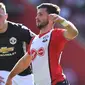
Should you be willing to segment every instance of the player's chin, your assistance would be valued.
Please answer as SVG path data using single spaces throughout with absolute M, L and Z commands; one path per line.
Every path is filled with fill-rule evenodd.
M 38 29 L 42 29 L 42 26 L 39 24 L 37 24 L 37 27 Z

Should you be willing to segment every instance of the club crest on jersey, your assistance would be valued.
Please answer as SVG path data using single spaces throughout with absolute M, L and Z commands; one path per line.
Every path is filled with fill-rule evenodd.
M 15 44 L 17 43 L 17 39 L 15 37 L 11 37 L 9 40 L 10 44 L 14 45 Z
M 47 36 L 43 37 L 43 41 L 41 42 L 45 42 L 48 41 L 48 37 L 50 36 L 46 35 Z

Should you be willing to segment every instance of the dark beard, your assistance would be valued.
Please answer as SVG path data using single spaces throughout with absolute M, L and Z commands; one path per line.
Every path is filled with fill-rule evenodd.
M 37 26 L 38 29 L 41 29 L 47 26 L 49 22 L 46 22 L 42 24 Z

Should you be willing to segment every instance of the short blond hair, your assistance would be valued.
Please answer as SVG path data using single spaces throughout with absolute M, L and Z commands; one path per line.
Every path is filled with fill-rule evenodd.
M 5 3 L 4 5 L 1 1 L 0 3 L 0 7 L 6 14 L 6 10 Z

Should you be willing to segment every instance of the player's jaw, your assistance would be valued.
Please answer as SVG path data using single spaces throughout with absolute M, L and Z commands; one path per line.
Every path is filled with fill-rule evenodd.
M 36 20 L 36 24 L 37 28 L 41 29 L 47 26 L 49 22 L 48 20 Z

